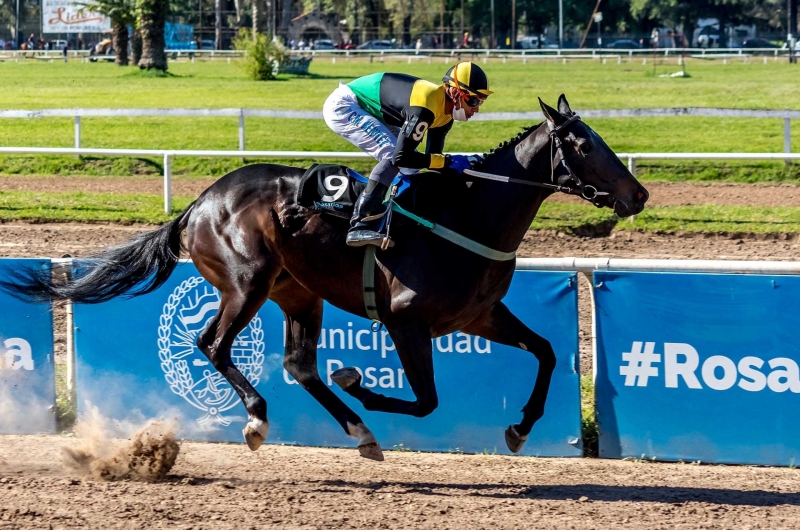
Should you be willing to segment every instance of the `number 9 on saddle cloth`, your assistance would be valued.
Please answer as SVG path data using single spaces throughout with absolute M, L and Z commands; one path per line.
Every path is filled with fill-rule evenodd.
M 345 166 L 332 164 L 314 164 L 306 171 L 301 180 L 297 196 L 298 204 L 309 209 L 326 213 L 349 220 L 352 216 L 354 205 L 369 180 L 354 170 Z M 404 175 L 400 174 L 393 182 L 392 187 L 397 186 L 396 196 L 398 196 L 410 187 L 410 183 Z

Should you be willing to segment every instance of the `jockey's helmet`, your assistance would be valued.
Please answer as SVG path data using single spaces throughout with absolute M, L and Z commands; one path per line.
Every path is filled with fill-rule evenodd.
M 483 102 L 493 92 L 489 90 L 488 78 L 483 70 L 477 65 L 471 62 L 467 61 L 458 63 L 449 69 L 443 78 L 443 83 L 448 86 L 456 87 L 462 93 L 462 97 L 469 100 L 466 102 L 471 106 L 476 106 Z

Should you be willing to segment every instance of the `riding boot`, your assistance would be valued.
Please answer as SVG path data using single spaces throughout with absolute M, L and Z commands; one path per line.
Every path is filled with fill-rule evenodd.
M 380 246 L 384 236 L 379 233 L 385 211 L 383 201 L 389 186 L 371 180 L 356 202 L 351 220 L 351 227 L 348 232 L 346 242 L 348 246 L 358 247 L 366 245 L 375 245 Z

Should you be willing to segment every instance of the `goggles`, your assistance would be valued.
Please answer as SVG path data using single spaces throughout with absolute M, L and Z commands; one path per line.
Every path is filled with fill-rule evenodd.
M 486 100 L 481 98 L 467 94 L 461 91 L 459 91 L 462 99 L 467 106 L 474 108 L 481 106 Z

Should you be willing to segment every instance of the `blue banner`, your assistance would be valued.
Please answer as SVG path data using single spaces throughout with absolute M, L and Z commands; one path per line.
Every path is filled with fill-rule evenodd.
M 120 420 L 169 415 L 179 417 L 183 439 L 241 442 L 246 413 L 235 392 L 195 346 L 196 337 L 219 306 L 219 295 L 190 264 L 181 264 L 164 287 L 146 296 L 100 304 L 75 306 L 77 373 L 80 413 L 91 403 L 105 415 Z M 539 365 L 532 354 L 457 332 L 434 340 L 434 362 L 440 406 L 431 416 L 420 418 L 365 411 L 358 401 L 342 392 L 329 377 L 340 367 L 357 366 L 362 372 L 364 385 L 387 395 L 414 400 L 388 332 L 370 332 L 370 322 L 326 304 L 317 361 L 322 380 L 362 417 L 384 448 L 421 450 L 508 453 L 503 434 L 507 425 L 521 421 L 521 410 L 532 390 Z M 505 303 L 535 331 L 550 340 L 559 358 L 544 416 L 535 426 L 522 454 L 549 456 L 577 456 L 581 455 L 579 385 L 577 371 L 577 295 L 575 274 L 519 271 L 515 277 Z M 239 336 L 233 348 L 234 362 L 267 400 L 270 424 L 269 443 L 333 446 L 355 446 L 329 414 L 283 370 L 284 318 L 277 305 L 269 301 Z
M 800 277 L 742 275 L 630 273 L 598 272 L 594 274 L 597 330 L 596 397 L 600 437 L 600 456 L 749 464 L 794 465 L 800 462 L 800 424 L 797 420 L 800 388 L 800 341 L 797 334 L 800 323 L 797 307 L 800 299 Z
M 30 434 L 55 432 L 55 388 L 53 320 L 51 304 L 31 304 L 22 302 L 6 294 L 0 294 L 0 304 L 4 310 L 0 322 L 0 434 Z M 0 259 L 0 279 L 9 280 L 8 272 L 24 267 L 35 267 L 50 272 L 50 259 Z

